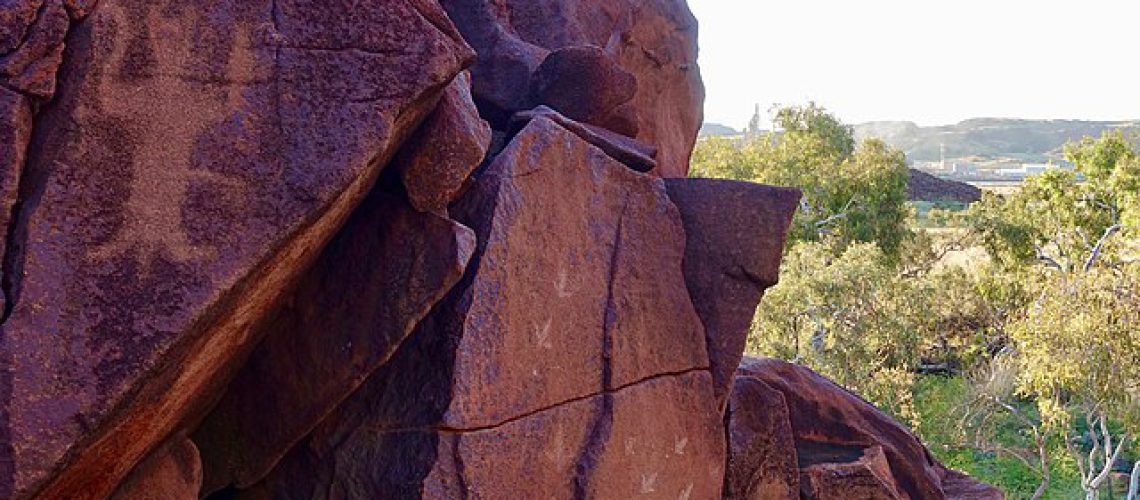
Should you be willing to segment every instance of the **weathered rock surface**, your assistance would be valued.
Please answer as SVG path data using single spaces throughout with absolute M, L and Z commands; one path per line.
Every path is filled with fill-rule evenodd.
M 635 77 L 621 68 L 614 59 L 601 48 L 589 45 L 564 47 L 550 53 L 537 69 L 530 81 L 531 102 L 556 109 L 570 119 L 609 129 L 633 138 L 638 132 L 635 116 L 621 116 L 622 112 L 630 112 L 631 108 L 622 106 L 632 100 L 637 90 L 637 81 Z
M 480 246 L 462 284 L 424 321 L 402 349 L 286 459 L 259 489 L 262 494 L 305 497 L 333 490 L 331 496 L 402 497 L 396 491 L 438 499 L 467 495 L 494 499 L 541 492 L 567 498 L 576 492 L 599 498 L 618 498 L 641 492 L 671 498 L 687 493 L 694 498 L 719 497 L 723 472 L 723 433 L 707 367 L 703 330 L 683 285 L 682 265 L 684 237 L 679 213 L 666 196 L 663 182 L 630 170 L 548 119 L 537 117 L 514 138 L 451 213 L 476 231 Z
M 783 395 L 755 378 L 741 376 L 735 379 L 725 416 L 729 450 L 725 482 L 724 498 L 746 500 L 795 500 L 799 498 L 799 473 L 790 418 Z
M 659 176 L 686 177 L 689 158 L 702 118 L 703 89 L 697 64 L 696 21 L 683 0 L 444 0 L 440 1 L 462 33 L 480 55 L 472 69 L 475 99 L 486 117 L 502 127 L 513 114 L 546 103 L 565 115 L 624 134 L 636 133 L 636 138 L 658 149 Z M 558 81 L 572 82 L 576 88 L 602 88 L 601 92 L 582 93 L 581 98 L 569 101 L 559 92 L 546 102 L 536 102 L 529 90 L 531 85 L 544 89 Z M 627 102 L 627 84 L 622 82 L 625 72 L 635 77 L 637 90 Z M 538 69 L 560 50 L 565 54 L 555 56 L 540 73 Z
M 786 411 L 795 447 L 789 448 L 787 440 L 758 441 L 751 433 L 730 432 L 730 439 L 745 438 L 730 445 L 734 453 L 729 459 L 732 469 L 754 471 L 773 461 L 791 455 L 796 457 L 800 472 L 799 483 L 801 498 L 822 499 L 999 499 L 1005 497 L 996 488 L 974 481 L 946 468 L 935 460 L 917 438 L 904 427 L 865 401 L 828 380 L 803 367 L 771 359 L 745 359 L 737 373 L 737 388 L 743 388 L 741 393 L 733 395 L 728 424 L 730 430 L 770 427 L 778 428 L 784 424 L 756 417 L 758 412 L 777 406 L 769 415 Z M 777 409 L 781 396 L 786 410 Z
M 475 247 L 475 238 L 469 229 L 436 214 L 415 212 L 401 196 L 377 187 L 353 215 L 306 274 L 284 308 L 262 327 L 265 337 L 229 387 L 223 399 L 195 433 L 195 441 L 201 446 L 208 467 L 205 491 L 211 492 L 233 484 L 244 487 L 258 482 L 288 450 L 312 430 L 378 367 L 387 361 L 415 326 L 459 279 Z
M 0 496 L 24 497 L 43 488 L 45 497 L 105 497 L 140 458 L 178 427 L 194 421 L 217 396 L 224 381 L 254 342 L 253 330 L 360 201 L 398 145 L 432 109 L 440 92 L 474 55 L 434 2 L 373 0 L 348 5 L 296 0 L 197 3 L 104 0 L 69 31 L 54 101 L 39 114 L 20 182 L 26 185 L 5 275 L 12 312 L 3 326 L 0 352 L 7 368 L 0 372 L 5 418 L 0 463 L 12 464 L 0 479 Z M 42 14 L 59 12 L 59 2 L 45 2 Z M 21 64 L 23 75 L 41 75 L 34 65 Z M 38 61 L 53 60 L 49 49 Z
M 683 178 L 701 117 L 702 89 L 696 64 L 696 23 L 682 0 L 218 0 L 202 3 L 165 0 L 0 0 L 0 247 L 4 314 L 0 320 L 0 499 L 396 498 L 996 498 L 996 491 L 935 463 L 914 436 L 861 400 L 802 368 L 753 360 L 737 370 L 750 320 L 765 288 L 775 283 L 786 230 L 798 198 L 796 190 Z
M 404 145 L 394 160 L 392 167 L 398 171 L 406 188 L 409 201 L 413 207 L 422 212 L 443 211 L 460 193 L 471 174 L 483 161 L 491 141 L 491 130 L 487 122 L 480 117 L 470 94 L 470 79 L 466 72 L 457 77 L 445 91 L 438 105 L 425 122 Z
M 764 290 L 776 284 L 787 232 L 800 197 L 799 190 L 740 182 L 708 179 L 666 179 L 669 196 L 680 209 L 687 237 L 684 271 L 689 293 L 706 330 L 711 367 L 717 399 L 723 409 L 744 349 L 749 329 Z

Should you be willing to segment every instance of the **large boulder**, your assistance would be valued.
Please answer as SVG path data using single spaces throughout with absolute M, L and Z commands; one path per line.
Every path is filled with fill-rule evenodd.
M 668 177 L 686 177 L 689 159 L 702 118 L 704 92 L 697 64 L 697 24 L 684 0 L 441 0 L 452 19 L 480 56 L 473 67 L 474 95 L 487 119 L 504 124 L 512 114 L 544 103 L 570 117 L 625 134 L 632 134 L 659 150 L 657 174 Z M 636 85 L 631 94 L 626 75 L 632 75 Z
M 643 494 L 661 498 L 714 498 L 720 495 L 724 463 L 724 437 L 708 368 L 704 332 L 685 289 L 682 268 L 684 237 L 680 215 L 668 198 L 662 181 L 634 172 L 547 118 L 536 117 L 520 132 L 452 210 L 452 215 L 476 231 L 479 245 L 462 283 L 440 303 L 395 356 L 283 460 L 266 481 L 247 492 L 252 497 L 453 498 L 466 495 L 485 499 L 532 496 L 622 498 Z
M 740 362 L 755 312 L 764 291 L 777 283 L 787 232 L 800 198 L 800 192 L 795 189 L 774 187 L 745 182 L 709 179 L 667 179 L 668 194 L 681 211 L 687 238 L 684 270 L 687 287 L 707 334 L 711 369 L 718 403 L 724 408 L 736 369 Z
M 760 449 L 753 434 L 730 431 L 730 439 L 744 438 L 730 445 L 734 455 L 728 460 L 736 467 L 754 470 L 781 457 L 795 456 L 800 470 L 799 484 L 801 499 L 950 499 L 993 500 L 1004 498 L 1000 490 L 967 478 L 937 462 L 916 436 L 899 423 L 864 400 L 804 367 L 772 359 L 746 359 L 738 369 L 736 388 L 745 390 L 734 396 L 728 424 L 730 430 L 764 427 L 774 429 L 790 427 L 792 448 L 787 440 L 760 441 Z M 757 419 L 757 409 L 777 406 L 782 398 L 784 408 L 769 413 L 786 412 L 789 425 Z M 751 498 L 743 495 L 733 498 Z
M 257 328 L 367 192 L 398 146 L 434 107 L 441 91 L 474 55 L 432 0 L 368 0 L 347 4 L 301 0 L 196 2 L 103 0 L 69 29 L 53 101 L 40 111 L 19 181 L 22 187 L 5 267 L 10 314 L 0 331 L 0 383 L 4 420 L 0 464 L 0 496 L 24 498 L 38 491 L 51 498 L 105 497 L 135 463 L 177 429 L 195 424 L 255 343 Z M 46 0 L 41 11 L 57 17 L 59 1 Z M 91 6 L 86 2 L 67 2 L 74 17 Z M 10 194 L 10 171 L 0 184 Z
M 783 395 L 760 381 L 750 377 L 737 377 L 734 381 L 727 408 L 725 419 L 729 450 L 726 472 L 724 495 L 726 499 L 741 500 L 799 500 L 799 472 L 790 417 Z

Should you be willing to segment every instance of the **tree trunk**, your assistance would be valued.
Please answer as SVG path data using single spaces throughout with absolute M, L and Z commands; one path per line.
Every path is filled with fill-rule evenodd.
M 1134 464 L 1130 478 L 1130 483 L 1127 498 L 1127 500 L 1140 500 L 1140 458 Z

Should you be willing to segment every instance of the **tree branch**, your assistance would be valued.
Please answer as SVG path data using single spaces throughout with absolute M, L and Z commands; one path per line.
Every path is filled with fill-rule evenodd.
M 1122 229 L 1122 225 L 1118 223 L 1107 228 L 1094 247 L 1089 257 L 1084 264 L 1083 272 L 1088 272 L 1093 266 L 1100 255 L 1107 240 Z

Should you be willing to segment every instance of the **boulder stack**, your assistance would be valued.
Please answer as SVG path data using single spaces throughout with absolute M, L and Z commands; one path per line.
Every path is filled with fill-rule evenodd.
M 0 292 L 0 499 L 361 498 L 849 498 L 939 498 L 990 491 L 939 466 L 909 433 L 855 397 L 791 367 L 753 362 L 739 368 L 749 323 L 765 288 L 776 284 L 784 239 L 800 194 L 794 189 L 684 178 L 701 117 L 703 92 L 696 63 L 696 23 L 682 0 L 211 0 L 14 0 L 0 3 Z

